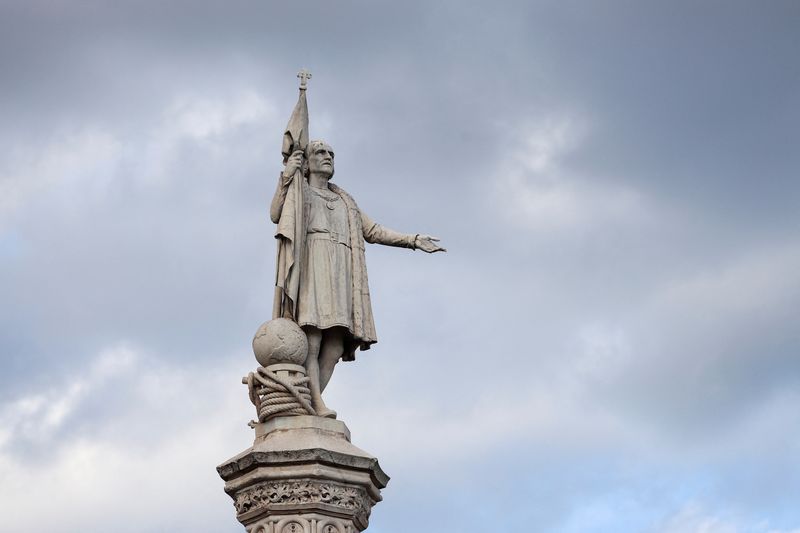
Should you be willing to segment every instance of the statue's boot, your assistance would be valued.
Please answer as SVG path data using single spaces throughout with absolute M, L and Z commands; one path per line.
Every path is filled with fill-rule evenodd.
M 323 410 L 318 412 L 317 415 L 323 417 L 327 418 L 336 419 L 337 417 L 337 412 L 334 410 L 327 408 Z
M 328 408 L 320 396 L 314 403 L 313 407 L 316 412 L 317 416 L 328 418 L 336 419 L 337 415 L 336 411 Z

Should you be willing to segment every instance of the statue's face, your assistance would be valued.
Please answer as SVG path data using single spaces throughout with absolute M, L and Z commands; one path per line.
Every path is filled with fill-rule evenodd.
M 324 175 L 331 177 L 334 173 L 334 153 L 332 148 L 327 143 L 315 141 L 310 144 L 308 161 L 310 173 L 315 173 Z

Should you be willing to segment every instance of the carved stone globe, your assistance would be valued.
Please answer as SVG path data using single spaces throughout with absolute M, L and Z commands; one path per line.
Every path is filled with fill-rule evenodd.
M 258 329 L 253 340 L 253 350 L 258 363 L 264 367 L 276 364 L 288 364 L 304 365 L 308 350 L 308 343 L 306 335 L 294 321 L 284 318 L 277 318 L 264 323 Z

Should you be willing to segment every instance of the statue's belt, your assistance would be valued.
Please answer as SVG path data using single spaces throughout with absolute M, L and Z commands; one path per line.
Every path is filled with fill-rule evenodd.
M 350 242 L 349 235 L 333 232 L 315 232 L 306 234 L 306 241 L 318 240 L 322 240 L 335 242 L 343 245 L 350 248 Z

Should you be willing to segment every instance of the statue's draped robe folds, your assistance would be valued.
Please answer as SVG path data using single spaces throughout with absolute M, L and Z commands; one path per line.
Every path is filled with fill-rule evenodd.
M 349 334 L 346 340 L 343 360 L 353 360 L 355 349 L 367 350 L 377 339 L 370 298 L 365 257 L 365 242 L 408 248 L 414 248 L 415 235 L 401 234 L 376 223 L 360 210 L 351 196 L 338 186 L 329 182 L 327 195 L 337 195 L 346 206 L 348 233 L 346 239 L 332 239 L 333 245 L 347 251 L 347 257 L 338 267 L 348 271 L 330 271 L 330 263 L 323 261 L 308 262 L 305 255 L 314 244 L 308 238 L 310 214 L 313 202 L 311 188 L 302 176 L 296 175 L 291 185 L 287 187 L 279 183 L 271 211 L 274 220 L 277 216 L 278 258 L 276 288 L 276 303 L 272 318 L 283 317 L 291 318 L 304 325 L 312 325 L 323 328 L 327 325 L 299 320 L 304 304 L 302 298 L 312 299 L 308 291 L 316 289 L 301 286 L 310 276 L 300 270 L 304 267 L 318 269 L 313 275 L 320 278 L 328 277 L 333 280 L 350 278 L 351 282 L 344 299 L 339 295 L 313 295 L 313 300 L 325 300 L 334 305 L 347 299 L 351 309 L 345 323 L 335 324 L 346 328 Z M 302 241 L 301 254 L 296 254 L 296 242 Z M 298 202 L 297 188 L 301 189 L 302 199 Z M 334 315 L 342 316 L 341 310 L 334 310 Z M 335 281 L 321 288 L 338 285 Z M 291 237 L 300 234 L 293 242 Z M 302 201 L 302 209 L 296 209 Z
M 343 360 L 354 360 L 355 349 L 367 350 L 377 339 L 369 292 L 365 256 L 365 242 L 376 243 L 413 249 L 416 236 L 399 233 L 375 223 L 359 209 L 352 197 L 338 186 L 328 182 L 328 189 L 319 191 L 335 200 L 328 209 L 340 209 L 338 199 L 342 202 L 346 211 L 346 235 L 338 235 L 326 216 L 311 216 L 312 209 L 325 210 L 325 201 L 317 198 L 299 169 L 288 186 L 280 179 L 270 210 L 271 219 L 277 224 L 276 237 L 278 241 L 275 295 L 272 318 L 289 318 L 301 325 L 310 325 L 322 329 L 335 326 L 343 327 L 350 333 L 346 336 Z M 282 153 L 286 159 L 297 149 L 305 150 L 308 145 L 308 115 L 305 92 L 302 88 L 300 97 L 288 125 L 284 138 Z M 315 228 L 308 227 L 312 217 L 315 221 Z M 324 243 L 317 239 L 329 234 Z M 326 309 L 321 313 L 314 311 L 317 307 Z M 348 285 L 341 282 L 347 279 L 351 280 Z
M 299 286 L 299 267 L 302 263 L 305 239 L 305 224 L 303 220 L 303 200 L 302 173 L 299 169 L 295 174 L 289 190 L 284 190 L 278 186 L 285 199 L 276 207 L 274 199 L 271 209 L 271 219 L 279 225 L 275 236 L 278 240 L 276 270 L 276 285 L 273 309 L 273 319 L 281 317 L 294 319 Z M 299 97 L 283 136 L 282 153 L 285 162 L 295 150 L 305 150 L 308 144 L 308 109 L 305 89 L 301 87 Z M 288 208 L 282 209 L 285 204 Z

